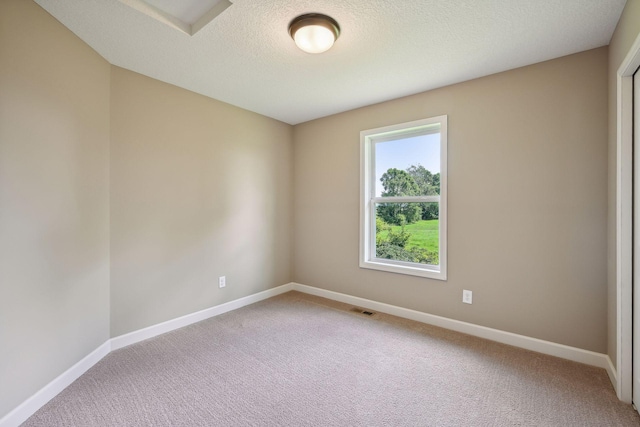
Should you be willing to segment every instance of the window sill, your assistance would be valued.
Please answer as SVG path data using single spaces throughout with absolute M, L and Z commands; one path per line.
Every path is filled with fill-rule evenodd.
M 432 266 L 419 267 L 414 264 L 407 263 L 406 265 L 397 264 L 393 264 L 383 261 L 369 260 L 371 261 L 360 261 L 360 267 L 364 268 L 377 270 L 400 274 L 417 276 L 444 281 L 447 281 L 446 272 L 441 270 L 443 269 Z

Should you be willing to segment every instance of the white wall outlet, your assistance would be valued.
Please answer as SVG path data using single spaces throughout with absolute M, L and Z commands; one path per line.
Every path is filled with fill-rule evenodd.
M 219 279 L 219 288 L 224 288 L 226 285 L 226 277 L 224 276 L 220 276 Z
M 463 290 L 463 296 L 462 301 L 463 303 L 472 304 L 472 291 L 468 290 Z

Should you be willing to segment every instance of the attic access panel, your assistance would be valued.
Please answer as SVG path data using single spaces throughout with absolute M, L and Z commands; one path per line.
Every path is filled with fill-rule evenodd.
M 193 35 L 212 21 L 232 4 L 227 0 L 182 0 L 178 1 L 174 0 L 118 0 L 122 3 L 145 14 L 150 17 L 164 24 L 181 31 L 189 35 Z

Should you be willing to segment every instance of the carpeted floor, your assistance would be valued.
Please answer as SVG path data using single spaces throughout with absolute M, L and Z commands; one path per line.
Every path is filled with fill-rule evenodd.
M 439 426 L 640 426 L 640 418 L 631 406 L 619 402 L 604 370 L 381 314 L 369 316 L 351 311 L 350 306 L 295 292 L 291 292 L 113 352 L 111 353 L 25 422 L 23 426 Z

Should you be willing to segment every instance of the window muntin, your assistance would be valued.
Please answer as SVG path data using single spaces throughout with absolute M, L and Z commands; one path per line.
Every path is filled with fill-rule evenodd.
M 360 267 L 446 280 L 446 190 L 447 116 L 433 118 L 376 129 L 361 132 L 361 226 Z

